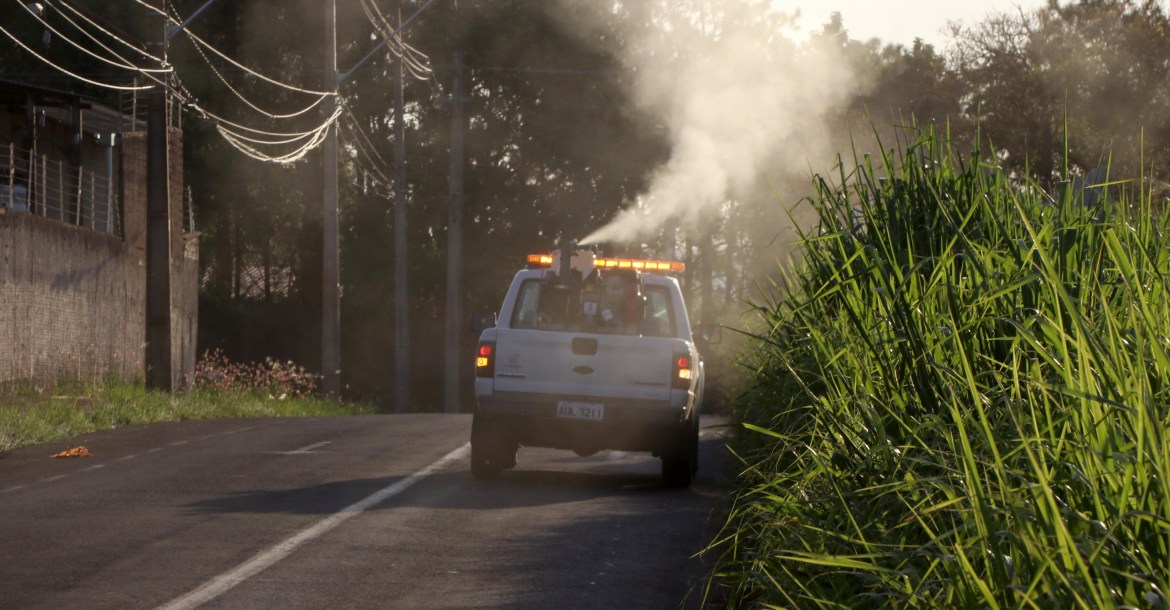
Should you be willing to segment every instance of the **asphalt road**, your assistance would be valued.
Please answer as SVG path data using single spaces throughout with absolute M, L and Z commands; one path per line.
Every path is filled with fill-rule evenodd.
M 522 449 L 518 468 L 491 482 L 470 478 L 466 447 L 471 417 L 463 415 L 388 415 L 335 418 L 198 421 L 115 430 L 0 455 L 0 608 L 651 608 L 700 608 L 705 565 L 693 555 L 710 540 L 718 524 L 712 517 L 724 492 L 730 461 L 720 442 L 720 420 L 704 419 L 699 477 L 689 490 L 666 489 L 659 484 L 659 461 L 649 455 L 603 452 L 588 458 L 551 450 Z M 82 444 L 92 456 L 51 460 L 50 454 Z

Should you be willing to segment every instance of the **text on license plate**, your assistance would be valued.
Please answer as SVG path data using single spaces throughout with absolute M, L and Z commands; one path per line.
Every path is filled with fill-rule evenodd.
M 577 419 L 600 420 L 604 420 L 604 405 L 600 403 L 579 402 L 571 401 L 559 401 L 557 405 L 557 417 Z

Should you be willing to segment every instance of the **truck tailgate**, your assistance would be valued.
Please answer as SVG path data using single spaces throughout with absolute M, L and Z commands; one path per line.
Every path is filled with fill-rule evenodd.
M 669 338 L 651 338 L 630 336 L 515 329 L 500 329 L 496 339 L 496 367 L 494 385 L 495 391 L 618 399 L 653 400 L 670 401 L 672 363 L 676 340 Z

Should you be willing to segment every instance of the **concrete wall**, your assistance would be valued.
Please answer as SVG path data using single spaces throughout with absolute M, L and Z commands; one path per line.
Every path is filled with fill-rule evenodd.
M 146 154 L 144 134 L 128 133 L 124 137 L 122 164 L 124 236 L 104 234 L 31 214 L 0 209 L 0 383 L 29 382 L 51 384 L 62 381 L 92 382 L 111 378 L 138 379 L 145 378 L 145 302 Z M 175 388 L 189 384 L 194 369 L 197 326 L 198 288 L 198 251 L 196 235 L 183 233 L 182 208 L 182 140 L 180 132 L 172 130 L 170 150 L 171 280 L 172 367 Z
M 142 377 L 144 353 L 145 269 L 140 258 L 132 255 L 126 245 L 117 238 L 25 213 L 0 210 L 0 383 L 20 382 L 53 383 L 63 380 L 89 382 L 113 377 L 126 379 Z

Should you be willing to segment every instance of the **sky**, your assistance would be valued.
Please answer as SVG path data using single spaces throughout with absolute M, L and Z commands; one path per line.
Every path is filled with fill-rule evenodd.
M 1019 8 L 1031 10 L 1044 6 L 1047 0 L 779 0 L 772 0 L 775 6 L 783 12 L 801 11 L 799 25 L 802 32 L 816 31 L 828 21 L 832 12 L 841 12 L 846 30 L 852 39 L 865 40 L 876 37 L 887 43 L 900 43 L 908 47 L 917 36 L 940 50 L 950 41 L 945 31 L 948 21 L 961 21 L 969 25 L 977 23 L 990 13 L 1014 12 Z

